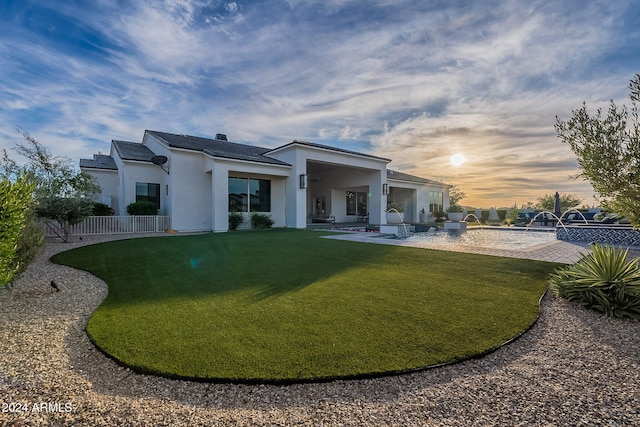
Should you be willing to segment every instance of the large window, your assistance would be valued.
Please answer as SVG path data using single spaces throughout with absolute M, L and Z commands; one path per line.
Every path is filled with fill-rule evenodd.
M 229 199 L 229 212 L 271 212 L 271 181 L 267 180 L 235 177 L 230 177 L 228 185 Z
M 158 209 L 160 209 L 160 184 L 150 183 L 144 183 L 136 182 L 136 202 L 143 201 L 147 201 L 152 202 L 156 204 Z
M 368 211 L 368 193 L 362 192 L 346 191 L 346 215 L 356 215 L 363 216 L 367 215 Z
M 441 192 L 436 192 L 432 191 L 430 192 L 429 193 L 429 211 L 432 213 L 439 212 L 443 212 L 443 193 Z

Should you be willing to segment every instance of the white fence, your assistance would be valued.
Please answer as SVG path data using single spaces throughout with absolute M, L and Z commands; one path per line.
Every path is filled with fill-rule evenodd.
M 71 226 L 70 235 L 85 235 L 106 234 L 129 233 L 144 233 L 163 232 L 170 229 L 170 217 L 166 216 L 92 216 L 75 225 Z M 45 225 L 45 235 L 48 237 L 59 237 L 55 230 L 62 230 L 58 223 L 54 223 L 50 225 Z

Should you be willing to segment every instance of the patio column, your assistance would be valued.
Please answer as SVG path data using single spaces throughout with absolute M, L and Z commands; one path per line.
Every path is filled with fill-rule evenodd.
M 293 228 L 303 229 L 307 227 L 307 188 L 300 188 L 300 174 L 307 174 L 306 168 L 307 162 L 307 158 L 301 155 L 297 155 L 293 161 L 291 174 L 286 181 L 286 210 L 285 214 L 286 218 L 286 227 Z
M 386 169 L 379 170 L 372 173 L 372 178 L 369 184 L 369 191 L 371 195 L 370 199 L 369 216 L 370 214 L 369 221 L 372 224 L 386 224 L 386 220 L 384 214 L 386 207 L 387 196 L 382 193 L 383 186 L 386 182 Z
M 212 230 L 215 232 L 224 232 L 228 231 L 228 197 L 228 168 L 218 164 L 212 168 L 211 175 L 212 183 L 211 187 L 212 191 L 211 200 L 211 212 Z

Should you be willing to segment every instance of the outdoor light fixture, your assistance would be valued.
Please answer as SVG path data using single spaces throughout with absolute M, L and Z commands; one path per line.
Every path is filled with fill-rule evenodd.
M 305 174 L 300 174 L 299 177 L 299 185 L 300 189 L 306 189 L 307 187 L 307 175 Z
M 388 195 L 388 184 L 386 183 L 384 183 L 382 187 L 382 194 L 384 195 Z

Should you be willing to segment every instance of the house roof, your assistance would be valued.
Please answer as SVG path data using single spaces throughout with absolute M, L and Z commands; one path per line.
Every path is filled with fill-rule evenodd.
M 110 156 L 101 154 L 94 154 L 92 159 L 80 159 L 80 168 L 88 168 L 110 170 L 117 170 L 117 166 L 114 159 Z
M 152 157 L 156 156 L 147 146 L 140 143 L 125 141 L 113 140 L 112 143 L 116 150 L 120 158 L 124 160 L 129 160 L 150 162 Z
M 144 132 L 164 141 L 169 147 L 205 152 L 204 153 L 214 157 L 242 160 L 264 163 L 279 165 L 290 166 L 289 164 L 280 160 L 265 155 L 270 149 L 230 142 L 225 140 L 205 138 L 186 135 L 181 135 L 149 130 Z
M 423 184 L 428 184 L 442 186 L 451 186 L 444 183 L 429 179 L 420 177 L 397 171 L 387 169 L 387 179 L 411 182 Z
M 274 152 L 288 147 L 294 145 L 298 145 L 328 150 L 343 153 L 355 155 L 363 157 L 371 158 L 377 160 L 381 160 L 386 162 L 390 162 L 391 160 L 386 158 L 375 156 L 354 151 L 310 142 L 306 141 L 294 140 L 292 142 L 276 148 L 269 150 L 270 152 Z

